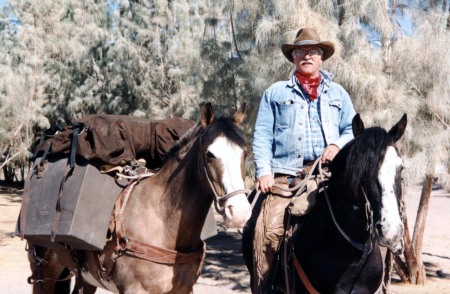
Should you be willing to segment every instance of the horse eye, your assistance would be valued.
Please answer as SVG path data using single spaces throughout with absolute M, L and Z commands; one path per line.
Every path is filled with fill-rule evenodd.
M 215 158 L 214 154 L 209 151 L 206 152 L 206 157 L 209 159 L 215 159 Z

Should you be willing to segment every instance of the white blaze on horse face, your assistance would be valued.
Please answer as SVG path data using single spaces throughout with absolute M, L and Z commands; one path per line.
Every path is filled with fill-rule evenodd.
M 380 239 L 381 246 L 382 245 L 393 247 L 400 242 L 403 236 L 403 224 L 400 216 L 398 204 L 395 192 L 395 182 L 397 170 L 403 163 L 395 148 L 391 146 L 389 146 L 386 151 L 385 157 L 380 169 L 378 177 L 379 178 L 379 182 L 382 188 L 382 206 L 380 222 L 376 225 Z
M 233 192 L 240 189 L 244 189 L 245 185 L 241 173 L 241 161 L 243 158 L 243 149 L 237 145 L 229 141 L 223 136 L 218 136 L 207 150 L 214 155 L 216 159 L 221 160 L 223 170 L 222 181 L 222 185 L 226 194 Z M 226 225 L 229 227 L 243 227 L 251 215 L 251 206 L 249 203 L 245 194 L 241 194 L 231 197 L 225 204 L 225 212 L 224 216 Z

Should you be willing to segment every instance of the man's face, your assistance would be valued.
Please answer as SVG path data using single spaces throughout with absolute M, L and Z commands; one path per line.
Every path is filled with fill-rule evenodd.
M 315 46 L 309 47 L 304 47 L 293 50 L 293 61 L 296 67 L 296 70 L 303 76 L 311 78 L 317 78 L 319 75 L 319 70 L 322 64 L 322 52 L 320 48 Z

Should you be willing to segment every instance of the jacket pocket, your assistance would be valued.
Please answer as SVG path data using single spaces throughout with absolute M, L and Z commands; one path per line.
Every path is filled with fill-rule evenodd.
M 287 99 L 287 100 L 276 102 L 276 117 L 275 126 L 278 128 L 283 128 L 287 127 L 291 125 L 294 119 L 295 111 L 295 104 L 293 100 Z
M 330 108 L 331 118 L 332 122 L 336 125 L 339 125 L 340 119 L 340 112 L 342 108 L 342 101 L 340 100 L 332 100 L 328 103 Z

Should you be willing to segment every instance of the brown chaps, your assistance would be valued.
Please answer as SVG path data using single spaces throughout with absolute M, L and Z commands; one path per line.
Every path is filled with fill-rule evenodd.
M 317 183 L 315 178 L 308 180 L 305 192 L 293 199 L 291 192 L 283 191 L 275 187 L 270 194 L 267 194 L 261 205 L 261 209 L 256 222 L 253 243 L 254 252 L 253 253 L 254 258 L 252 294 L 262 294 L 266 286 L 271 274 L 272 268 L 282 236 L 284 236 L 287 217 L 287 210 L 294 215 L 302 215 L 307 213 L 315 203 L 315 197 L 317 193 Z M 286 175 L 275 177 L 275 185 L 285 188 L 289 188 L 289 183 Z
M 271 194 L 267 194 L 262 204 L 260 213 L 256 223 L 253 243 L 254 253 L 254 273 L 252 289 L 252 293 L 263 293 L 263 289 L 270 275 L 272 263 L 277 253 L 280 240 L 284 233 L 286 209 L 291 199 L 291 193 L 274 189 Z M 286 188 L 290 187 L 286 176 L 275 177 L 275 184 Z

